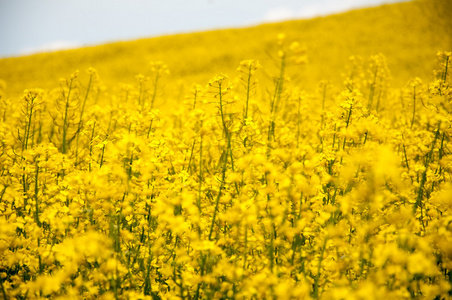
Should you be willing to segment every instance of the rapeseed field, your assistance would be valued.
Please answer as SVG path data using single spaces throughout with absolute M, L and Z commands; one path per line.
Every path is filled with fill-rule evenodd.
M 372 47 L 355 44 L 356 53 L 349 53 L 340 47 L 325 47 L 326 37 L 297 38 L 297 22 L 267 25 L 250 29 L 200 33 L 130 42 L 137 52 L 118 51 L 128 43 L 1 60 L 0 108 L 0 299 L 433 299 L 449 299 L 452 295 L 452 82 L 450 21 L 437 15 L 440 1 L 414 1 L 305 21 L 298 25 L 330 26 L 361 14 L 395 14 L 405 11 L 421 17 L 420 10 L 428 13 L 419 19 L 419 28 L 440 28 L 425 46 L 403 53 L 399 43 Z M 215 44 L 208 53 L 194 46 L 196 39 L 213 38 L 217 35 L 242 35 L 242 43 L 235 49 Z M 168 50 L 164 60 L 165 40 L 176 39 L 189 43 L 193 36 L 192 47 Z M 416 44 L 424 32 L 416 32 L 401 44 Z M 58 70 L 51 66 L 34 70 L 50 58 L 61 64 Z M 100 59 L 102 53 L 105 58 L 96 69 L 81 62 Z M 256 31 L 263 33 L 255 41 L 246 35 Z M 380 32 L 380 36 L 392 40 L 394 32 Z M 323 47 L 322 53 L 310 50 L 315 43 Z M 63 71 L 68 73 L 58 81 L 52 78 Z M 139 44 L 156 46 L 154 51 Z

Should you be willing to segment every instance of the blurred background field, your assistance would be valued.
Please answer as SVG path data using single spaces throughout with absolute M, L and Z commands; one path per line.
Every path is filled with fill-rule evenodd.
M 233 76 L 240 61 L 244 59 L 258 59 L 266 70 L 271 70 L 275 63 L 271 56 L 275 54 L 277 46 L 275 42 L 278 33 L 285 33 L 289 41 L 296 40 L 306 47 L 308 63 L 291 72 L 298 74 L 291 79 L 303 89 L 313 90 L 320 80 L 330 80 L 335 84 L 339 84 L 340 78 L 339 74 L 345 72 L 349 57 L 353 55 L 363 57 L 364 63 L 373 55 L 381 53 L 386 57 L 388 66 L 392 74 L 392 86 L 397 87 L 405 85 L 409 79 L 417 76 L 424 80 L 432 80 L 436 51 L 450 49 L 452 45 L 452 0 L 418 0 L 355 10 L 344 13 L 310 19 L 267 24 L 247 28 L 220 30 L 174 35 L 124 42 L 120 42 L 63 51 L 0 59 L 0 78 L 7 83 L 7 96 L 12 97 L 19 95 L 27 88 L 40 88 L 49 89 L 58 87 L 59 78 L 68 76 L 76 70 L 83 71 L 89 67 L 96 68 L 105 87 L 114 87 L 121 83 L 135 83 L 135 75 L 141 73 L 145 75 L 150 72 L 150 61 L 160 60 L 167 64 L 172 74 L 163 83 L 166 94 L 178 97 L 189 92 L 183 89 L 195 83 L 205 84 L 209 78 L 220 72 Z

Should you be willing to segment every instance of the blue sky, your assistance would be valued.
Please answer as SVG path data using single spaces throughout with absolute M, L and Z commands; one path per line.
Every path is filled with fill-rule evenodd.
M 78 47 L 122 40 L 126 40 L 170 34 L 223 28 L 242 27 L 291 19 L 309 18 L 348 10 L 361 7 L 375 6 L 385 3 L 401 2 L 405 0 L 239 0 L 0 0 L 0 57 L 24 55 L 39 52 Z

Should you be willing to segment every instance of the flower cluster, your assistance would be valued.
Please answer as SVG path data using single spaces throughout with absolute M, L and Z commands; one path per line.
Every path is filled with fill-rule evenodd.
M 451 138 L 452 134 L 450 52 L 439 52 L 438 78 L 427 84 L 416 78 L 399 90 L 390 87 L 389 71 L 383 55 L 372 56 L 368 69 L 356 56 L 341 88 L 322 80 L 317 92 L 309 93 L 290 81 L 300 70 L 292 67 L 306 62 L 303 47 L 280 34 L 277 43 L 277 72 L 272 84 L 261 86 L 256 76 L 267 68 L 255 60 L 241 61 L 236 74 L 214 76 L 205 87 L 187 84 L 185 101 L 166 97 L 165 86 L 171 79 L 166 65 L 159 61 L 151 63 L 150 76 L 137 75 L 135 83 L 102 91 L 96 70 L 78 73 L 60 81 L 60 88 L 53 90 L 26 90 L 22 99 L 5 99 L 5 83 L 0 85 L 0 104 L 5 112 L 0 118 L 0 297 L 23 299 L 53 298 L 60 299 L 320 299 L 449 298 L 452 293 L 452 171 Z M 173 110 L 165 110 L 163 103 L 173 103 Z

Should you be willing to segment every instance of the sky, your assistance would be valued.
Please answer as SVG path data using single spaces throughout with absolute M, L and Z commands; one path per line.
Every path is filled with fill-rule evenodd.
M 341 12 L 357 8 L 381 5 L 385 3 L 403 2 L 407 0 L 0 0 L 0 57 L 18 56 L 47 51 L 52 51 L 127 40 L 171 34 L 226 28 L 234 28 L 293 19 L 309 18 Z

